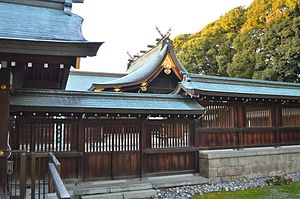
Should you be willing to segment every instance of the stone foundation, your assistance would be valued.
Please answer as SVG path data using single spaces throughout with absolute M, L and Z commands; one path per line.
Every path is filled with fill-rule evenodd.
M 272 176 L 286 174 L 291 173 L 300 172 L 300 146 L 295 146 L 293 147 L 265 148 L 248 149 L 236 150 L 229 150 L 199 151 L 199 163 L 200 167 L 199 170 L 201 175 L 210 179 L 210 182 L 216 182 L 234 180 L 238 180 L 244 178 L 252 178 L 268 176 Z

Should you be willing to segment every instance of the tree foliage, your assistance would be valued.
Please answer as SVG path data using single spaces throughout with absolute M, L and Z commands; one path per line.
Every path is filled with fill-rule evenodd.
M 195 73 L 203 73 L 211 75 L 215 75 L 248 78 L 284 81 L 298 81 L 300 70 L 300 4 L 299 0 L 254 0 L 252 4 L 246 9 L 242 7 L 238 7 L 233 9 L 217 20 L 203 28 L 202 30 L 194 34 L 186 34 L 177 36 L 174 40 L 174 46 L 179 58 L 186 67 L 188 71 Z

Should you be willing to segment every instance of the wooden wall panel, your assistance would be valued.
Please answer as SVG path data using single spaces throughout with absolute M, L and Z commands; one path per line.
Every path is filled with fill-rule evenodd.
M 145 155 L 144 166 L 145 164 L 145 174 L 158 173 L 162 172 L 167 173 L 169 173 L 181 171 L 188 171 L 195 170 L 194 157 L 194 152 L 185 152 L 180 153 L 169 153 L 149 154 Z
M 138 152 L 113 152 L 112 165 L 112 172 L 113 178 L 128 177 L 138 177 L 140 172 L 140 153 Z
M 195 146 L 203 149 L 214 148 L 235 148 L 238 144 L 238 134 L 237 129 L 222 129 L 224 130 L 216 129 L 197 129 L 197 133 L 196 131 L 195 136 L 196 143 L 195 141 Z
M 98 179 L 96 178 L 110 179 L 111 177 L 111 165 L 112 167 L 111 160 L 111 153 L 109 152 L 99 152 L 97 153 L 85 153 L 84 156 L 84 179 Z
M 61 177 L 64 179 L 78 178 L 78 165 L 80 164 L 79 160 L 80 162 L 79 158 L 75 157 L 60 157 L 62 158 L 58 158 L 61 164 Z

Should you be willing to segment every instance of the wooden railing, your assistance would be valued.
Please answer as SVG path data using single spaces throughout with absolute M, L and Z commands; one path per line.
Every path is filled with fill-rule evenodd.
M 278 128 L 272 127 L 268 127 L 266 128 L 227 128 L 221 129 L 215 128 L 197 128 L 195 135 L 195 146 L 200 149 L 226 149 L 231 148 L 235 149 L 253 147 L 257 147 L 270 146 L 274 147 L 286 145 L 296 145 L 300 144 L 300 128 L 292 127 L 282 127 Z
M 31 195 L 31 199 L 40 198 L 47 198 L 47 195 L 51 193 L 56 193 L 57 198 L 62 199 L 66 199 L 71 198 L 65 187 L 60 176 L 61 172 L 61 165 L 60 163 L 53 153 L 27 153 L 23 151 L 19 151 L 13 150 L 9 159 L 8 160 L 8 168 L 7 173 L 8 185 L 7 189 L 9 198 L 20 198 L 24 199 Z M 28 191 L 27 188 L 30 184 L 31 191 Z M 27 160 L 31 159 L 31 161 Z
M 24 151 L 16 150 L 12 150 L 9 158 L 7 162 L 8 166 L 7 171 L 7 176 L 8 182 L 7 186 L 8 196 L 11 198 L 25 198 L 26 194 L 26 173 L 27 159 L 26 154 Z
M 47 194 L 55 192 L 57 197 L 60 199 L 66 199 L 70 198 L 70 196 L 65 187 L 60 176 L 61 172 L 61 164 L 52 152 L 48 153 L 32 153 L 31 170 L 31 199 L 35 199 L 36 195 L 39 198 L 44 198 Z M 47 169 L 49 173 L 49 177 L 47 180 Z M 48 163 L 49 161 L 50 159 L 50 163 Z
M 48 164 L 50 177 L 50 182 L 49 186 L 50 188 L 50 192 L 52 192 L 52 184 L 54 185 L 54 189 L 57 197 L 60 199 L 69 199 L 70 197 L 70 196 L 66 189 L 60 176 L 61 172 L 61 165 L 60 163 L 54 155 L 53 153 L 49 153 L 50 163 Z

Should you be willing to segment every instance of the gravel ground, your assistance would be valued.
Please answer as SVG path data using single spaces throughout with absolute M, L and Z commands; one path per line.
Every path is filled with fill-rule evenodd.
M 154 199 L 186 199 L 196 194 L 200 194 L 201 195 L 209 192 L 228 191 L 235 191 L 266 186 L 268 185 L 265 181 L 269 179 L 274 179 L 274 177 L 263 177 L 265 178 L 245 179 L 237 181 L 217 183 L 211 184 L 206 184 L 190 186 L 174 187 L 166 189 L 157 190 L 157 196 L 154 197 Z M 290 179 L 293 181 L 300 181 L 300 173 L 293 173 L 295 174 L 290 174 L 283 176 L 282 177 L 286 179 Z

